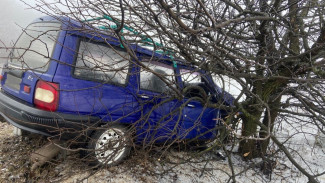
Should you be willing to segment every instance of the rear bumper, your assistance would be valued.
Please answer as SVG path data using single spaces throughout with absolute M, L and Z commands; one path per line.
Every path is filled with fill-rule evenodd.
M 56 136 L 60 138 L 67 139 L 74 138 L 77 136 L 86 135 L 87 132 L 91 131 L 91 127 L 96 126 L 96 122 L 100 122 L 100 118 L 87 115 L 78 115 L 55 112 L 44 111 L 33 107 L 18 101 L 12 98 L 5 94 L 1 90 L 0 95 L 0 113 L 8 122 L 17 127 L 21 129 L 35 133 L 41 134 L 47 136 Z

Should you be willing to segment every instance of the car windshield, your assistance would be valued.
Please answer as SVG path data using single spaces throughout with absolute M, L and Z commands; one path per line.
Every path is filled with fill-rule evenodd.
M 9 62 L 9 66 L 14 66 L 18 67 L 22 69 L 29 69 L 36 70 L 41 72 L 45 72 L 47 70 L 52 54 L 60 28 L 60 24 L 56 22 L 40 22 L 31 24 L 27 27 L 19 38 L 15 45 L 15 47 L 11 53 Z

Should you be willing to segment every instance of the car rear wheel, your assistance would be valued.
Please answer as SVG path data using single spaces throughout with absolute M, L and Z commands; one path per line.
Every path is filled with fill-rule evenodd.
M 129 155 L 131 148 L 130 144 L 131 142 L 130 136 L 127 128 L 121 125 L 114 125 L 102 127 L 94 133 L 91 137 L 90 141 L 88 142 L 87 159 L 89 159 L 90 165 L 99 167 L 102 166 L 111 166 L 119 164 L 123 160 Z

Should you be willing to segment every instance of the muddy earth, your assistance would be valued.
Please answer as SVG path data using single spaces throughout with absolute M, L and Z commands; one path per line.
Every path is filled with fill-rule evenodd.
M 67 152 L 63 150 L 54 159 L 32 172 L 31 169 L 32 163 L 30 159 L 31 154 L 37 149 L 45 145 L 48 141 L 45 137 L 38 135 L 17 136 L 13 134 L 14 127 L 6 122 L 0 122 L 0 182 L 78 182 L 78 178 L 70 179 L 78 174 L 87 174 L 88 166 L 78 159 L 80 154 L 77 152 Z
M 63 150 L 53 159 L 49 162 L 33 171 L 31 171 L 32 163 L 30 159 L 31 154 L 49 142 L 45 137 L 38 135 L 30 135 L 18 136 L 13 134 L 14 127 L 4 121 L 2 117 L 0 124 L 0 183 L 5 182 L 29 182 L 67 182 L 65 183 L 76 182 L 155 182 L 157 181 L 152 174 L 152 164 L 148 162 L 152 161 L 152 159 L 148 157 L 146 159 L 137 157 L 136 153 L 120 164 L 121 165 L 98 170 L 90 168 L 85 162 L 80 159 L 80 153 L 77 151 Z

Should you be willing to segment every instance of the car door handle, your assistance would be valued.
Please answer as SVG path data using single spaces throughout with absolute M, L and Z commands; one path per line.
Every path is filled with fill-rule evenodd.
M 191 104 L 187 104 L 188 107 L 195 108 L 195 105 Z
M 145 95 L 140 95 L 141 98 L 145 99 L 149 99 L 149 96 Z

